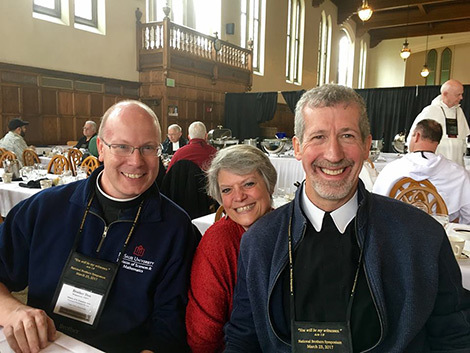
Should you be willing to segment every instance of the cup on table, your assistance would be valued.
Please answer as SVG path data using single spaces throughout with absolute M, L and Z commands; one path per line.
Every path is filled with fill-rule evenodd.
M 462 258 L 462 252 L 464 248 L 465 244 L 465 239 L 459 237 L 454 235 L 448 235 L 448 238 L 451 245 L 454 256 L 458 259 Z
M 40 185 L 41 189 L 45 189 L 48 188 L 52 186 L 52 180 L 48 179 L 42 179 L 44 180 L 40 180 Z
M 6 172 L 8 173 L 3 173 L 2 178 L 3 182 L 6 183 L 11 183 L 12 181 L 12 177 L 13 175 L 14 174 Z

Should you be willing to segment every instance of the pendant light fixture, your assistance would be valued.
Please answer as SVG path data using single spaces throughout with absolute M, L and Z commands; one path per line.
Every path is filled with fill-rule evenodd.
M 403 46 L 400 52 L 400 57 L 405 61 L 411 54 L 411 49 L 409 48 L 409 44 L 407 40 L 408 29 L 409 17 L 409 6 L 408 4 L 407 13 L 406 34 L 405 43 L 404 41 Z
M 430 73 L 427 65 L 428 49 L 429 27 L 428 29 L 428 33 L 426 39 L 426 43 L 425 58 L 425 62 L 423 67 L 420 73 L 420 75 L 424 78 L 426 78 Z
M 368 1 L 366 0 L 362 0 L 362 4 L 360 8 L 358 10 L 358 16 L 363 22 L 368 21 L 371 17 L 373 13 L 373 12 L 372 8 L 368 5 Z

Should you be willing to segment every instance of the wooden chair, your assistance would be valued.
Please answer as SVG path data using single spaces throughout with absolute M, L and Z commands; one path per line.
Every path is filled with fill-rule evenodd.
M 375 169 L 375 165 L 374 164 L 370 158 L 367 158 L 364 162 L 364 163 L 369 165 L 371 169 Z
M 220 205 L 217 210 L 215 216 L 214 222 L 216 222 L 222 218 L 222 217 L 225 213 L 224 214 L 224 209 L 223 205 Z
M 68 152 L 67 156 L 72 169 L 73 174 L 76 175 L 76 171 L 78 166 L 80 165 L 83 155 L 83 154 L 79 149 L 75 148 L 72 148 L 68 150 Z
M 8 159 L 9 160 L 16 160 L 17 158 L 17 157 L 14 152 L 6 150 L 4 151 L 0 158 L 0 168 L 3 167 L 3 161 Z
M 31 149 L 28 148 L 23 151 L 23 156 L 22 154 L 23 160 L 23 165 L 26 166 L 34 166 L 35 163 L 40 163 L 40 161 L 39 157 L 35 151 Z
M 5 151 L 6 153 L 6 149 L 0 147 L 0 158 Z
M 100 166 L 99 162 L 98 158 L 97 158 L 93 156 L 89 156 L 85 158 L 81 164 L 81 166 L 85 166 L 87 170 L 87 176 L 90 176 L 93 171 Z
M 61 155 L 55 155 L 51 160 L 48 165 L 47 172 L 50 173 L 57 174 L 61 174 L 66 170 L 72 170 L 70 164 L 68 160 L 65 156 Z
M 407 177 L 397 181 L 390 191 L 389 196 L 396 199 L 412 205 L 430 214 L 444 214 L 448 215 L 448 210 L 445 202 L 438 192 L 434 185 L 428 180 L 417 181 L 411 178 Z
M 71 140 L 66 142 L 67 146 L 74 146 L 79 142 L 76 140 Z

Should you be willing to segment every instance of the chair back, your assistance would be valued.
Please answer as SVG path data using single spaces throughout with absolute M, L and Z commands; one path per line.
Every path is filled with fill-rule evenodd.
M 67 156 L 72 169 L 73 174 L 76 175 L 77 168 L 80 164 L 83 156 L 83 153 L 78 149 L 76 148 L 72 148 L 68 150 L 68 152 Z
M 91 156 L 86 157 L 80 165 L 86 167 L 87 175 L 88 176 L 90 176 L 93 171 L 97 168 L 98 168 L 100 164 L 98 158 L 95 157 L 90 155 Z
M 61 155 L 55 155 L 51 160 L 48 165 L 47 172 L 50 173 L 57 174 L 61 174 L 66 170 L 71 170 L 71 168 L 70 164 L 68 160 L 65 156 Z
M 214 212 L 211 207 L 214 203 L 210 197 L 205 193 L 205 176 L 203 171 L 194 163 L 188 160 L 180 160 L 173 165 L 164 177 L 161 188 L 161 192 L 185 210 L 189 215 L 191 219 L 197 218 Z
M 223 205 L 220 205 L 217 210 L 215 216 L 214 222 L 216 222 L 221 219 L 224 214 L 224 209 Z
M 16 160 L 17 158 L 17 157 L 14 152 L 6 150 L 5 150 L 0 157 L 0 168 L 3 167 L 3 161 L 8 159 L 9 160 Z
M 76 140 L 71 140 L 66 142 L 67 146 L 74 146 L 79 142 Z
M 428 180 L 417 181 L 411 178 L 407 177 L 397 181 L 390 191 L 389 196 L 396 199 L 412 205 L 430 214 L 444 214 L 448 215 L 448 210 L 445 202 L 433 184 Z
M 0 147 L 0 158 L 2 155 L 6 150 L 6 149 Z
M 23 156 L 22 154 L 23 160 L 23 165 L 26 166 L 34 166 L 34 164 L 39 163 L 40 163 L 40 160 L 38 155 L 37 154 L 34 150 L 28 148 L 23 151 Z

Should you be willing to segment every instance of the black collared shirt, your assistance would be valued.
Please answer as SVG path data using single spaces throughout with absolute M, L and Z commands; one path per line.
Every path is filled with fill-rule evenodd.
M 298 245 L 294 252 L 294 284 L 296 321 L 325 322 L 345 322 L 347 318 L 347 309 L 356 271 L 358 267 L 360 250 L 355 235 L 354 228 L 355 224 L 354 220 L 348 224 L 344 235 L 338 231 L 329 214 L 323 222 L 321 231 L 317 232 L 309 222 L 303 239 Z M 376 310 L 368 287 L 363 265 L 361 265 L 351 315 L 351 329 L 354 352 L 360 352 L 375 345 L 380 337 L 380 326 Z M 287 266 L 283 273 L 283 299 L 285 316 L 288 321 L 290 317 L 289 292 L 289 272 Z

